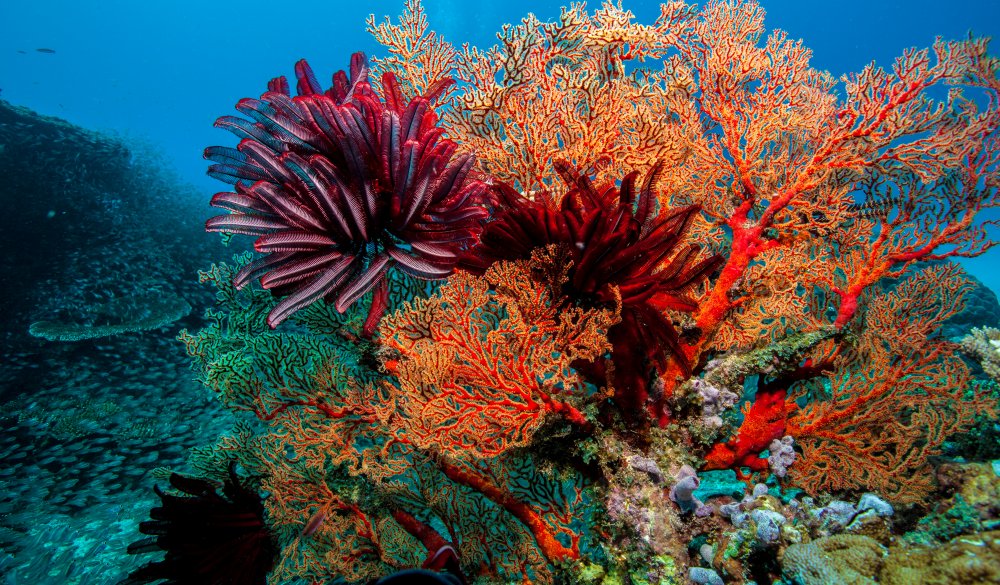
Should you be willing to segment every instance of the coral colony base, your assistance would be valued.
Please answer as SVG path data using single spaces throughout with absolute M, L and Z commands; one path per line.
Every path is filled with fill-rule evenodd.
M 133 573 L 128 582 L 255 583 L 986 583 L 1000 580 L 997 466 L 965 461 L 955 446 L 996 427 L 998 332 L 978 329 L 960 345 L 937 333 L 963 306 L 972 284 L 949 259 L 979 255 L 992 248 L 983 212 L 1000 206 L 1000 64 L 976 38 L 904 51 L 889 71 L 873 66 L 839 80 L 809 67 L 810 51 L 778 30 L 766 35 L 763 9 L 753 2 L 665 3 L 656 22 L 639 25 L 621 5 L 571 6 L 553 23 L 530 16 L 503 28 L 493 48 L 454 47 L 431 30 L 418 0 L 408 0 L 401 18 L 367 24 L 385 52 L 372 60 L 356 53 L 326 88 L 304 60 L 295 65 L 295 88 L 282 76 L 216 123 L 237 136 L 237 145 L 207 148 L 211 174 L 232 186 L 211 200 L 224 213 L 208 221 L 210 231 L 253 236 L 255 249 L 200 275 L 218 294 L 206 328 L 180 334 L 199 378 L 241 422 L 192 461 L 200 477 L 174 476 L 142 531 L 157 538 L 133 545 L 132 552 L 166 549 L 165 557 Z

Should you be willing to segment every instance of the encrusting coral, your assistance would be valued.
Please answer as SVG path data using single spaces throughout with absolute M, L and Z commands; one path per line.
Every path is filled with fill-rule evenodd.
M 210 148 L 211 173 L 235 185 L 212 202 L 232 213 L 209 220 L 209 230 L 255 235 L 257 253 L 201 273 L 218 291 L 219 305 L 202 331 L 180 334 L 199 377 L 229 407 L 251 419 L 200 456 L 207 471 L 232 458 L 264 497 L 267 524 L 282 548 L 270 580 L 362 583 L 419 566 L 438 571 L 446 558 L 454 574 L 478 583 L 667 583 L 687 578 L 767 581 L 792 572 L 799 579 L 873 579 L 893 539 L 892 504 L 919 506 L 934 488 L 934 457 L 979 417 L 995 417 L 995 403 L 938 330 L 961 306 L 968 284 L 954 264 L 918 262 L 979 255 L 992 247 L 981 212 L 1000 206 L 1000 67 L 981 39 L 935 43 L 933 50 L 907 50 L 889 71 L 872 66 L 839 82 L 809 66 L 810 52 L 780 31 L 764 36 L 763 10 L 753 1 L 664 4 L 654 24 L 636 24 L 622 5 L 608 2 L 592 13 L 575 3 L 550 24 L 531 16 L 502 30 L 493 49 L 455 48 L 431 30 L 418 0 L 408 0 L 402 19 L 368 26 L 389 53 L 372 61 L 379 83 L 360 54 L 325 92 L 303 61 L 297 66 L 298 96 L 278 77 L 259 100 L 242 100 L 237 108 L 252 119 L 221 118 L 242 140 L 237 148 Z M 697 494 L 711 470 L 764 481 L 740 502 Z M 812 496 L 782 501 L 778 488 L 803 490 Z

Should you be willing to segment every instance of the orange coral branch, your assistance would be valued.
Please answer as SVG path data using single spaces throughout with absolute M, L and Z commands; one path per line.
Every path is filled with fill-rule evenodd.
M 582 400 L 586 388 L 570 364 L 577 360 L 592 360 L 609 348 L 604 332 L 615 321 L 609 311 L 558 310 L 545 286 L 532 283 L 528 263 L 498 263 L 480 280 L 467 273 L 456 274 L 432 299 L 416 300 L 382 323 L 381 337 L 385 346 L 399 353 L 401 358 L 386 362 L 399 384 L 385 383 L 385 388 L 394 401 L 406 438 L 422 448 L 433 447 L 460 457 L 489 457 L 527 443 L 548 415 L 556 415 L 588 432 L 593 425 L 569 399 Z
M 517 499 L 508 491 L 492 483 L 483 476 L 451 462 L 446 458 L 441 458 L 438 462 L 440 469 L 452 480 L 475 490 L 505 509 L 523 523 L 533 535 L 540 550 L 550 562 L 580 558 L 578 536 L 574 537 L 571 546 L 567 547 L 558 541 L 551 529 L 543 519 L 532 507 Z
M 453 545 L 441 537 L 443 536 L 426 523 L 422 522 L 408 512 L 397 508 L 393 508 L 390 513 L 395 520 L 410 534 L 419 540 L 427 550 L 431 559 L 438 551 Z

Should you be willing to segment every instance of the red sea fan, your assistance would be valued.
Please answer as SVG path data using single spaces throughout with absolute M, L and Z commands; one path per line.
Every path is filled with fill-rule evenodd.
M 256 236 L 255 251 L 265 254 L 237 273 L 233 283 L 239 288 L 260 277 L 261 285 L 283 298 L 267 317 L 273 328 L 293 313 L 324 297 L 341 312 L 379 284 L 392 265 L 418 278 L 435 279 L 449 276 L 460 255 L 476 240 L 488 211 L 484 206 L 485 184 L 469 175 L 474 162 L 470 155 L 455 156 L 456 144 L 444 138 L 429 103 L 444 86 L 406 102 L 392 73 L 383 75 L 384 101 L 375 94 L 368 80 L 366 60 L 362 52 L 352 55 L 350 75 L 338 71 L 329 90 L 323 91 L 305 60 L 296 63 L 297 95 L 292 97 L 285 77 L 274 78 L 260 99 L 242 99 L 235 108 L 250 119 L 226 115 L 215 123 L 242 138 L 237 148 L 209 147 L 204 156 L 214 162 L 208 174 L 235 185 L 235 191 L 216 194 L 210 203 L 231 213 L 208 220 L 207 230 Z M 373 302 L 366 329 L 379 318 L 385 303 Z
M 656 212 L 655 184 L 661 167 L 655 167 L 639 187 L 637 172 L 625 176 L 619 188 L 610 186 L 600 189 L 559 160 L 555 167 L 570 188 L 558 207 L 546 193 L 529 200 L 510 187 L 500 184 L 496 188 L 503 205 L 481 235 L 481 243 L 462 259 L 463 267 L 479 274 L 495 261 L 529 257 L 532 249 L 552 244 L 565 244 L 573 262 L 565 292 L 572 301 L 581 305 L 613 305 L 620 294 L 622 321 L 608 331 L 614 369 L 615 400 L 624 414 L 634 420 L 645 409 L 653 367 L 662 372 L 671 356 L 687 371 L 691 371 L 680 349 L 678 335 L 664 310 L 693 311 L 697 306 L 685 293 L 721 263 L 719 255 L 698 260 L 699 249 L 696 245 L 681 246 L 685 232 L 698 210 L 697 205 Z M 600 375 L 602 364 L 595 364 L 594 375 Z

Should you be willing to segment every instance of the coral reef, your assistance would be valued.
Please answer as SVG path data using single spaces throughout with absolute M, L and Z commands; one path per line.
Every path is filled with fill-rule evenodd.
M 51 341 L 76 341 L 118 335 L 124 333 L 152 330 L 167 326 L 188 315 L 192 307 L 184 300 L 178 296 L 166 295 L 137 294 L 132 296 L 115 298 L 86 308 L 86 313 L 67 321 L 54 321 L 46 320 L 33 322 L 28 330 L 31 335 Z
M 0 218 L 0 243 L 7 252 L 0 260 L 0 268 L 7 274 L 18 274 L 19 285 L 6 288 L 4 313 L 0 314 L 0 349 L 6 362 L 31 361 L 43 343 L 28 334 L 31 323 L 46 322 L 35 329 L 51 337 L 87 338 L 96 335 L 139 331 L 180 318 L 186 303 L 200 313 L 211 299 L 190 279 L 177 276 L 192 275 L 214 257 L 212 237 L 201 228 L 205 214 L 201 193 L 175 176 L 156 149 L 137 138 L 90 131 L 0 100 L 0 171 L 6 179 L 0 186 L 0 202 L 17 211 Z M 98 331 L 94 325 L 112 327 Z
M 916 529 L 905 536 L 906 540 L 924 544 L 941 543 L 961 535 L 974 533 L 984 530 L 995 530 L 1000 524 L 1000 476 L 997 472 L 998 462 L 990 463 L 946 462 L 937 468 L 937 482 L 939 486 L 939 498 L 930 508 L 927 514 L 918 520 Z
M 845 534 L 823 537 L 809 543 L 791 545 L 785 553 L 783 561 L 783 571 L 786 578 L 801 585 L 820 585 L 834 583 L 841 583 L 857 585 L 867 585 L 877 583 L 875 579 L 884 563 L 887 552 L 884 547 L 869 537 Z
M 985 374 L 1000 384 L 1000 329 L 987 327 L 973 329 L 959 342 L 963 352 L 979 362 Z
M 89 130 L 0 101 L 1 201 L 16 212 L 0 216 L 0 240 L 5 250 L 0 265 L 7 275 L 17 275 L 17 284 L 5 287 L 0 329 L 0 461 L 0 484 L 0 583 L 106 584 L 124 577 L 137 563 L 122 552 L 137 535 L 136 522 L 152 505 L 149 476 L 158 465 L 184 470 L 190 451 L 232 424 L 229 414 L 190 379 L 187 361 L 174 338 L 180 325 L 198 326 L 212 296 L 189 277 L 217 255 L 216 238 L 202 229 L 206 213 L 202 193 L 176 176 L 156 149 L 136 138 Z M 35 330 L 62 338 L 56 342 L 31 335 L 30 325 L 41 322 Z
M 1000 577 L 1000 534 L 994 531 L 980 534 L 974 537 L 959 538 L 935 547 L 911 546 L 896 546 L 888 548 L 865 536 L 839 535 L 820 538 L 807 544 L 796 544 L 789 547 L 784 556 L 784 577 L 796 585 L 821 585 L 829 583 L 907 585 L 915 583 L 940 585 L 951 584 L 982 584 L 996 582 Z
M 212 201 L 231 214 L 209 219 L 208 230 L 256 236 L 255 252 L 200 274 L 218 293 L 207 327 L 180 334 L 198 377 L 227 407 L 245 417 L 236 432 L 198 454 L 201 473 L 223 481 L 225 462 L 234 458 L 263 495 L 266 522 L 281 550 L 270 580 L 360 583 L 398 575 L 433 579 L 446 558 L 453 577 L 477 583 L 645 583 L 745 581 L 874 582 L 891 556 L 912 553 L 898 533 L 907 522 L 941 540 L 985 525 L 946 522 L 981 510 L 961 498 L 937 512 L 928 505 L 949 440 L 996 414 L 997 402 L 940 332 L 963 308 L 973 286 L 950 258 L 980 255 L 992 247 L 981 212 L 1000 206 L 996 175 L 1000 151 L 999 66 L 982 40 L 938 41 L 931 50 L 905 52 L 890 72 L 872 66 L 839 82 L 809 67 L 809 51 L 777 31 L 764 41 L 763 10 L 754 2 L 669 3 L 653 24 L 636 24 L 622 5 L 570 6 L 551 24 L 529 17 L 502 30 L 497 47 L 457 49 L 431 30 L 419 0 L 409 0 L 399 21 L 367 22 L 388 53 L 369 64 L 359 53 L 325 92 L 305 62 L 296 65 L 297 96 L 283 77 L 274 79 L 259 100 L 243 99 L 236 108 L 251 119 L 223 116 L 218 123 L 243 139 L 237 148 L 211 147 L 209 173 L 235 186 Z M 760 482 L 748 491 L 702 487 L 713 470 Z M 973 338 L 966 351 L 982 354 L 983 339 Z M 959 100 L 961 90 L 990 99 Z

